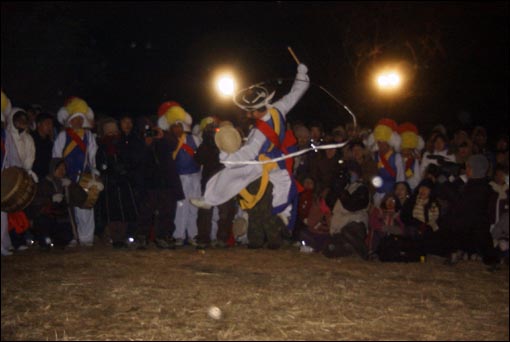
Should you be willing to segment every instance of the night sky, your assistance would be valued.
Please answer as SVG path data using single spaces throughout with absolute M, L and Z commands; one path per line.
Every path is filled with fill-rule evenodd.
M 15 106 L 26 107 L 35 103 L 55 113 L 67 97 L 74 95 L 85 99 L 97 114 L 117 116 L 127 112 L 136 115 L 153 115 L 164 100 L 177 100 L 197 120 L 209 114 L 232 114 L 238 111 L 231 102 L 220 101 L 212 88 L 212 76 L 219 67 L 228 66 L 239 76 L 243 87 L 262 81 L 283 79 L 282 83 L 271 82 L 279 97 L 287 91 L 295 74 L 296 65 L 286 48 L 291 45 L 301 61 L 307 64 L 313 85 L 303 99 L 289 115 L 289 121 L 319 119 L 329 127 L 350 122 L 347 113 L 315 85 L 322 85 L 352 109 L 363 125 L 373 125 L 380 117 L 389 116 L 399 122 L 413 121 L 425 131 L 440 122 L 452 128 L 484 124 L 494 133 L 508 126 L 509 42 L 509 2 L 412 2 L 228 2 L 145 2 L 1 2 L 1 87 Z M 384 97 L 373 87 L 373 71 L 386 62 L 396 63 L 407 70 L 409 78 L 402 91 L 392 97 Z

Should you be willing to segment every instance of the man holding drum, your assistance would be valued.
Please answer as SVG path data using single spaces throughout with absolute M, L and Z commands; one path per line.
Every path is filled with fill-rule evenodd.
M 28 180 L 33 186 L 34 182 L 38 182 L 38 178 L 35 173 L 31 170 L 35 159 L 35 149 L 33 140 L 28 131 L 29 124 L 28 115 L 25 111 L 19 108 L 13 108 L 9 111 L 2 111 L 6 118 L 7 124 L 5 132 L 5 144 L 2 149 L 2 170 L 13 167 L 24 173 L 24 169 L 28 174 Z M 14 227 L 16 232 L 13 236 L 16 237 L 15 247 L 19 250 L 27 249 L 24 237 L 24 232 L 28 227 L 28 221 L 22 209 L 27 206 L 26 200 L 31 201 L 34 196 L 23 197 L 23 195 L 28 189 L 15 189 L 17 184 L 6 184 L 10 182 L 4 181 L 4 172 L 2 172 L 2 209 L 5 210 L 5 200 L 8 199 L 12 203 L 17 202 L 17 194 L 21 194 L 20 198 L 21 202 L 9 207 L 9 211 L 13 218 L 8 218 L 7 212 L 2 211 L 1 219 L 2 229 L 2 255 L 9 255 L 8 222 L 24 222 L 23 227 Z
M 65 126 L 64 130 L 60 132 L 55 141 L 52 154 L 52 158 L 64 158 L 66 164 L 68 176 L 72 182 L 78 182 L 84 174 L 91 173 L 93 180 L 102 191 L 102 184 L 94 180 L 100 175 L 96 167 L 95 157 L 97 150 L 97 144 L 90 130 L 94 115 L 92 110 L 85 101 L 77 97 L 70 97 L 59 111 L 57 115 L 58 121 Z M 86 246 L 93 246 L 95 226 L 94 217 L 94 208 L 89 208 L 85 209 L 74 207 L 74 216 L 76 221 L 79 241 L 71 241 L 70 246 L 78 242 Z

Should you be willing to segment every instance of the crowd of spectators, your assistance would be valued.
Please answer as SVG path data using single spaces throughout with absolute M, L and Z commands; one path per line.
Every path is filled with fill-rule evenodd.
M 419 132 L 416 125 L 408 122 L 399 124 L 388 118 L 383 118 L 374 127 L 362 128 L 348 124 L 325 130 L 321 122 L 294 122 L 287 127 L 295 134 L 298 150 L 329 144 L 346 143 L 343 147 L 313 150 L 294 158 L 293 175 L 305 188 L 299 195 L 297 220 L 292 229 L 281 229 L 281 240 L 306 252 L 320 252 L 329 258 L 356 255 L 366 260 L 397 261 L 423 261 L 429 254 L 444 257 L 447 264 L 454 264 L 464 259 L 479 259 L 491 267 L 508 258 L 508 135 L 498 136 L 490 146 L 487 130 L 480 126 L 449 131 L 440 124 L 430 132 Z M 28 133 L 34 147 L 33 162 L 24 168 L 35 175 L 38 191 L 33 201 L 24 211 L 30 223 L 24 230 L 8 225 L 9 234 L 2 233 L 2 255 L 6 256 L 35 244 L 46 250 L 57 247 L 72 248 L 80 234 L 70 208 L 77 206 L 66 190 L 79 181 L 81 175 L 71 174 L 64 157 L 55 155 L 55 143 L 61 133 L 72 129 L 90 131 L 96 144 L 95 162 L 89 165 L 103 186 L 93 209 L 95 239 L 106 239 L 115 248 L 146 249 L 151 241 L 161 249 L 176 248 L 186 245 L 202 248 L 249 245 L 249 216 L 240 234 L 231 228 L 244 216 L 235 199 L 210 210 L 199 209 L 189 204 L 189 199 L 203 193 L 208 179 L 224 166 L 218 160 L 219 153 L 214 136 L 220 125 L 218 118 L 206 117 L 193 128 L 186 120 L 170 122 L 167 131 L 158 126 L 158 117 L 134 117 L 127 114 L 109 117 L 83 118 L 86 124 L 75 128 L 66 121 L 59 123 L 56 115 L 34 108 L 29 111 L 9 109 L 2 118 L 2 159 L 4 165 L 4 144 L 8 139 L 12 118 L 28 120 L 28 125 L 16 127 L 18 134 Z M 20 155 L 25 147 L 17 145 Z M 90 239 L 86 245 L 94 245 Z

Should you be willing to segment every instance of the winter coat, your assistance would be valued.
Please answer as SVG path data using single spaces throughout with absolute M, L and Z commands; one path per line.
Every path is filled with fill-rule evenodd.
M 352 222 L 364 223 L 366 228 L 368 225 L 368 208 L 370 200 L 368 187 L 364 184 L 360 182 L 354 182 L 356 183 L 349 184 L 341 193 L 333 209 L 333 215 L 331 220 L 330 233 L 332 235 L 342 232 L 343 227 Z

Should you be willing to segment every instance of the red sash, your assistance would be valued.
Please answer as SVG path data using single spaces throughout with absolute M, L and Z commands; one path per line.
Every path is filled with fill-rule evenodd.
M 280 144 L 279 138 L 275 131 L 264 121 L 257 118 L 256 122 L 256 126 L 268 139 L 273 145 L 280 149 L 281 149 Z M 281 150 L 285 153 L 286 151 Z
M 392 177 L 396 177 L 396 173 L 394 169 L 391 166 L 386 158 L 380 154 L 379 155 L 380 160 L 384 167 Z
M 82 139 L 74 132 L 75 131 L 67 127 L 66 132 L 77 145 L 84 154 L 86 153 L 86 146 Z
M 409 157 L 406 162 L 405 169 L 406 172 L 409 168 L 409 170 L 414 171 L 411 168 L 414 162 L 414 158 L 410 157 Z
M 194 151 L 192 147 L 185 143 L 183 143 L 181 147 L 185 152 L 187 152 L 192 158 L 194 155 Z
M 298 143 L 292 131 L 286 131 L 284 139 L 282 144 L 280 144 L 279 138 L 275 131 L 263 120 L 257 119 L 256 122 L 256 126 L 273 145 L 281 150 L 284 154 L 288 154 L 287 147 Z M 294 161 L 292 157 L 285 160 L 286 169 L 289 173 L 292 179 L 294 179 L 297 189 L 299 193 L 304 190 L 303 186 L 296 180 L 292 177 L 293 165 Z

